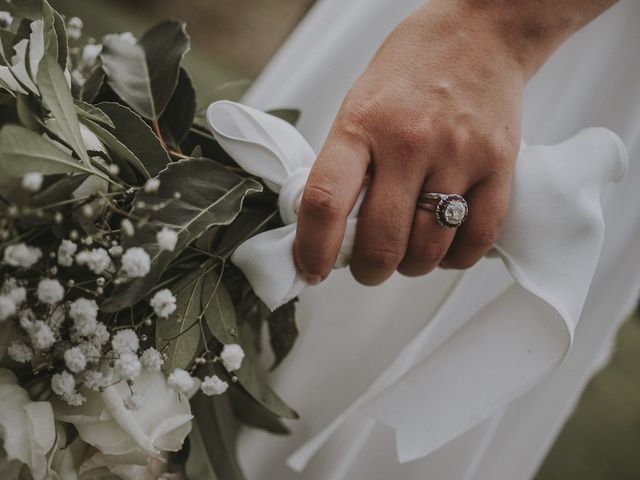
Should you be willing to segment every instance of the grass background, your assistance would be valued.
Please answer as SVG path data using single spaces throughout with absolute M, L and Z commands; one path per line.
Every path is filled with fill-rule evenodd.
M 186 66 L 193 78 L 196 89 L 203 100 L 223 82 L 255 77 L 314 0 L 50 0 L 55 9 L 68 16 L 79 16 L 85 21 L 85 31 L 99 38 L 106 33 L 128 31 L 139 34 L 159 20 L 170 18 L 179 18 L 187 21 L 193 44 L 192 51 L 187 55 Z M 634 316 L 620 329 L 616 348 L 607 367 L 592 379 L 575 410 L 552 447 L 535 480 L 640 480 L 640 320 Z

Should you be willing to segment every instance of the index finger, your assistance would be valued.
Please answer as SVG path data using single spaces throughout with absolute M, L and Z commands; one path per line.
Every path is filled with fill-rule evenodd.
M 365 177 L 370 160 L 369 148 L 360 140 L 334 126 L 310 173 L 301 201 L 298 218 L 296 238 L 294 248 L 294 257 L 301 276 L 310 284 L 317 284 L 329 274 L 335 262 L 341 246 L 345 231 L 347 217 L 355 205 Z

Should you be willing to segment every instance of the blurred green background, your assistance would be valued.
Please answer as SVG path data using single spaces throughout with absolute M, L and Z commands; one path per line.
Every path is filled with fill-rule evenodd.
M 192 38 L 192 49 L 186 59 L 186 65 L 193 78 L 201 102 L 205 103 L 208 96 L 220 85 L 229 81 L 255 78 L 279 46 L 312 4 L 312 0 L 50 0 L 53 6 L 64 15 L 81 17 L 85 24 L 85 31 L 99 39 L 105 33 L 130 31 L 137 35 L 159 20 L 175 18 L 188 22 L 188 30 Z M 618 336 L 617 346 L 607 367 L 592 379 L 575 410 L 560 434 L 537 475 L 536 480 L 640 480 L 640 320 L 634 316 L 623 326 Z

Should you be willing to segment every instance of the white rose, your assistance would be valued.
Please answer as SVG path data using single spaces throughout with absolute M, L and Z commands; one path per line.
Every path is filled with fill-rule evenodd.
M 43 479 L 48 476 L 48 463 L 47 454 L 55 444 L 56 432 L 52 405 L 48 402 L 32 402 L 28 393 L 17 384 L 17 377 L 9 370 L 0 368 L 0 441 L 0 478 L 12 478 L 26 465 L 35 480 Z
M 180 450 L 185 438 L 190 433 L 192 416 L 188 399 L 168 387 L 165 376 L 160 372 L 151 372 L 143 370 L 133 384 L 134 391 L 154 401 L 149 401 L 136 411 L 126 409 L 123 401 L 132 394 L 125 381 L 121 381 L 100 392 L 83 389 L 81 393 L 87 397 L 85 404 L 79 407 L 72 407 L 57 399 L 54 404 L 57 420 L 74 424 L 78 431 L 80 438 L 106 455 L 122 455 L 141 451 L 156 457 L 162 452 Z
M 159 479 L 184 480 L 185 476 L 177 473 L 168 473 L 169 464 L 164 454 L 162 458 L 153 457 L 139 452 L 123 455 L 106 455 L 93 448 L 89 450 L 85 461 L 80 465 L 79 472 L 81 480 L 93 480 L 97 478 L 111 478 L 116 475 L 118 479 L 127 480 L 154 480 Z

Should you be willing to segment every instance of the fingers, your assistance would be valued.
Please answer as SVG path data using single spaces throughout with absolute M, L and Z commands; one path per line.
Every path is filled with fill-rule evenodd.
M 445 256 L 456 234 L 456 230 L 443 227 L 438 223 L 434 212 L 425 210 L 421 208 L 416 208 L 411 234 L 406 254 L 398 268 L 399 273 L 409 276 L 417 276 L 424 275 L 435 269 Z M 468 181 L 455 175 L 444 176 L 437 174 L 427 178 L 423 188 L 423 192 L 448 193 L 457 193 L 464 194 L 468 187 Z
M 374 172 L 371 184 L 359 213 L 355 244 L 351 261 L 351 271 L 356 280 L 365 285 L 377 285 L 390 276 L 397 268 L 404 257 L 413 220 L 416 199 L 419 192 L 421 181 L 411 180 L 411 175 L 396 168 L 380 168 Z
M 469 216 L 457 232 L 454 240 L 442 263 L 443 267 L 448 268 L 465 269 L 470 267 L 482 258 L 497 240 L 502 222 L 507 212 L 511 191 L 511 178 L 507 174 L 502 176 L 486 179 L 475 185 L 465 196 L 469 206 Z
M 317 284 L 329 274 L 336 260 L 344 235 L 347 217 L 352 209 L 361 190 L 370 160 L 369 150 L 363 142 L 339 129 L 334 127 L 312 169 L 301 200 L 297 225 L 297 231 L 294 249 L 294 257 L 300 274 L 310 284 Z

